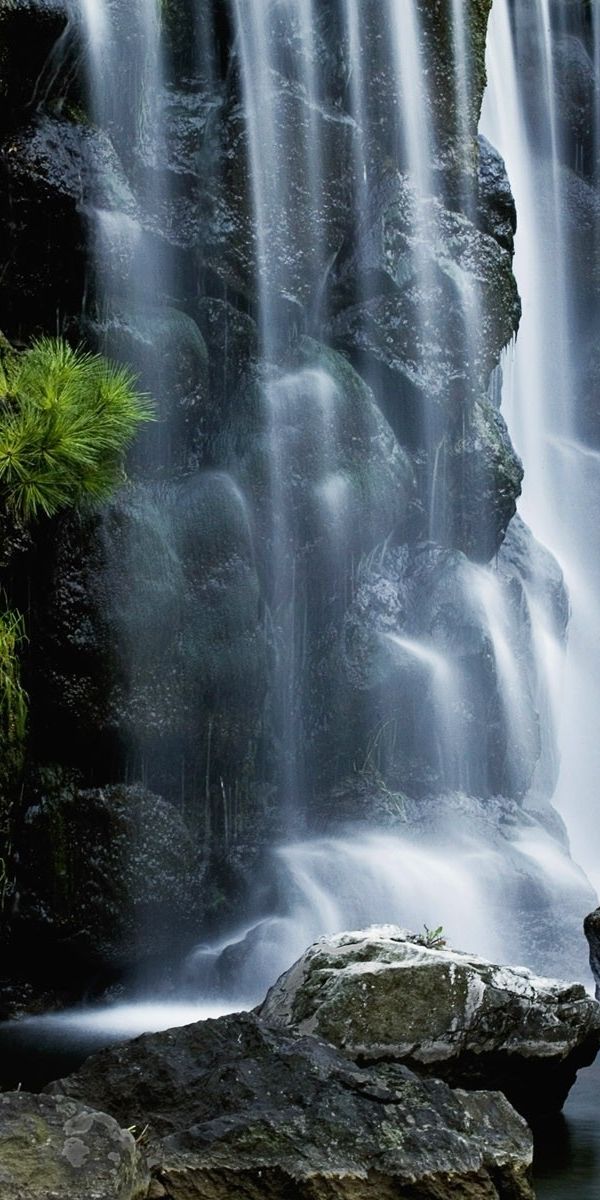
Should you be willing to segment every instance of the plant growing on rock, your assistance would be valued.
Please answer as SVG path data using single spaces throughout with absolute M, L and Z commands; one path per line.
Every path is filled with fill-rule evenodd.
M 141 423 L 152 419 L 153 412 L 149 399 L 138 392 L 135 377 L 127 367 L 113 364 L 101 356 L 70 347 L 63 339 L 42 338 L 21 354 L 3 346 L 0 358 L 0 495 L 9 511 L 24 523 L 41 515 L 51 516 L 64 507 L 76 507 L 106 498 L 123 477 L 123 455 Z
M 19 743 L 24 739 L 27 717 L 27 702 L 20 680 L 20 673 L 18 668 L 17 651 L 25 636 L 23 617 L 20 614 L 8 611 L 0 615 L 0 725 L 5 743 Z
M 424 933 L 417 935 L 416 941 L 429 949 L 443 949 L 446 945 L 446 940 L 443 934 L 443 927 L 441 926 L 431 929 L 426 925 L 424 925 Z
M 19 648 L 25 638 L 24 620 L 20 614 L 10 611 L 0 612 L 0 741 L 2 748 L 0 759 L 0 834 L 7 835 L 6 825 L 10 806 L 8 796 L 12 780 L 22 769 L 27 723 L 27 697 L 22 685 L 19 657 Z M 1 868 L 5 865 L 0 857 L 0 876 L 5 873 Z

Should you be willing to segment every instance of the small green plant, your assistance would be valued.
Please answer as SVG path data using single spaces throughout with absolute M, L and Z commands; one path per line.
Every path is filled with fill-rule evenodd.
M 3 908 L 11 885 L 8 863 L 10 858 L 10 816 L 14 789 L 23 768 L 27 727 L 28 708 L 27 697 L 21 682 L 19 650 L 25 636 L 23 617 L 15 612 L 5 611 L 0 613 L 0 843 L 0 912 Z
M 3 345 L 0 354 L 0 498 L 16 517 L 25 522 L 41 515 L 51 516 L 64 507 L 76 507 L 106 498 L 123 477 L 123 455 L 141 423 L 153 419 L 151 401 L 137 391 L 135 375 L 126 367 L 113 364 L 101 356 L 70 347 L 63 339 L 42 338 L 21 354 Z
M 443 935 L 443 927 L 441 926 L 431 930 L 427 925 L 424 925 L 424 933 L 420 935 L 418 939 L 421 944 L 429 949 L 443 949 L 446 945 L 446 940 Z
M 22 616 L 15 612 L 8 611 L 0 614 L 0 730 L 4 747 L 17 748 L 23 744 L 26 735 L 27 717 L 27 698 L 21 683 L 19 649 L 25 638 L 24 622 Z

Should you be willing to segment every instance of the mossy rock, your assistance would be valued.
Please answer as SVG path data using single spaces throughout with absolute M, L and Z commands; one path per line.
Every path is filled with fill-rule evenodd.
M 0 1095 L 0 1187 L 3 1200 L 142 1200 L 148 1194 L 149 1177 L 132 1133 L 120 1128 L 113 1118 L 66 1097 L 33 1095 L 20 1091 Z

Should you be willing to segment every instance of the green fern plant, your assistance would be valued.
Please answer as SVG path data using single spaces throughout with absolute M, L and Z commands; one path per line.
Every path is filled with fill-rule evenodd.
M 63 507 L 76 507 L 106 498 L 123 478 L 123 455 L 141 423 L 153 419 L 152 402 L 137 390 L 135 377 L 128 367 L 113 364 L 101 356 L 71 347 L 62 339 L 41 338 L 22 354 L 3 347 L 0 359 L 0 494 L 10 512 L 25 522 L 41 515 L 52 516 Z

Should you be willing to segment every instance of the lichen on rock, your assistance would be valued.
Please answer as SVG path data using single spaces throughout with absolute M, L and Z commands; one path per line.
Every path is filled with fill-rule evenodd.
M 94 1110 L 70 1098 L 28 1094 L 22 1091 L 0 1094 L 0 1190 L 3 1200 L 143 1200 L 147 1195 L 149 1182 L 147 1170 L 131 1132 L 122 1129 L 111 1116 Z

